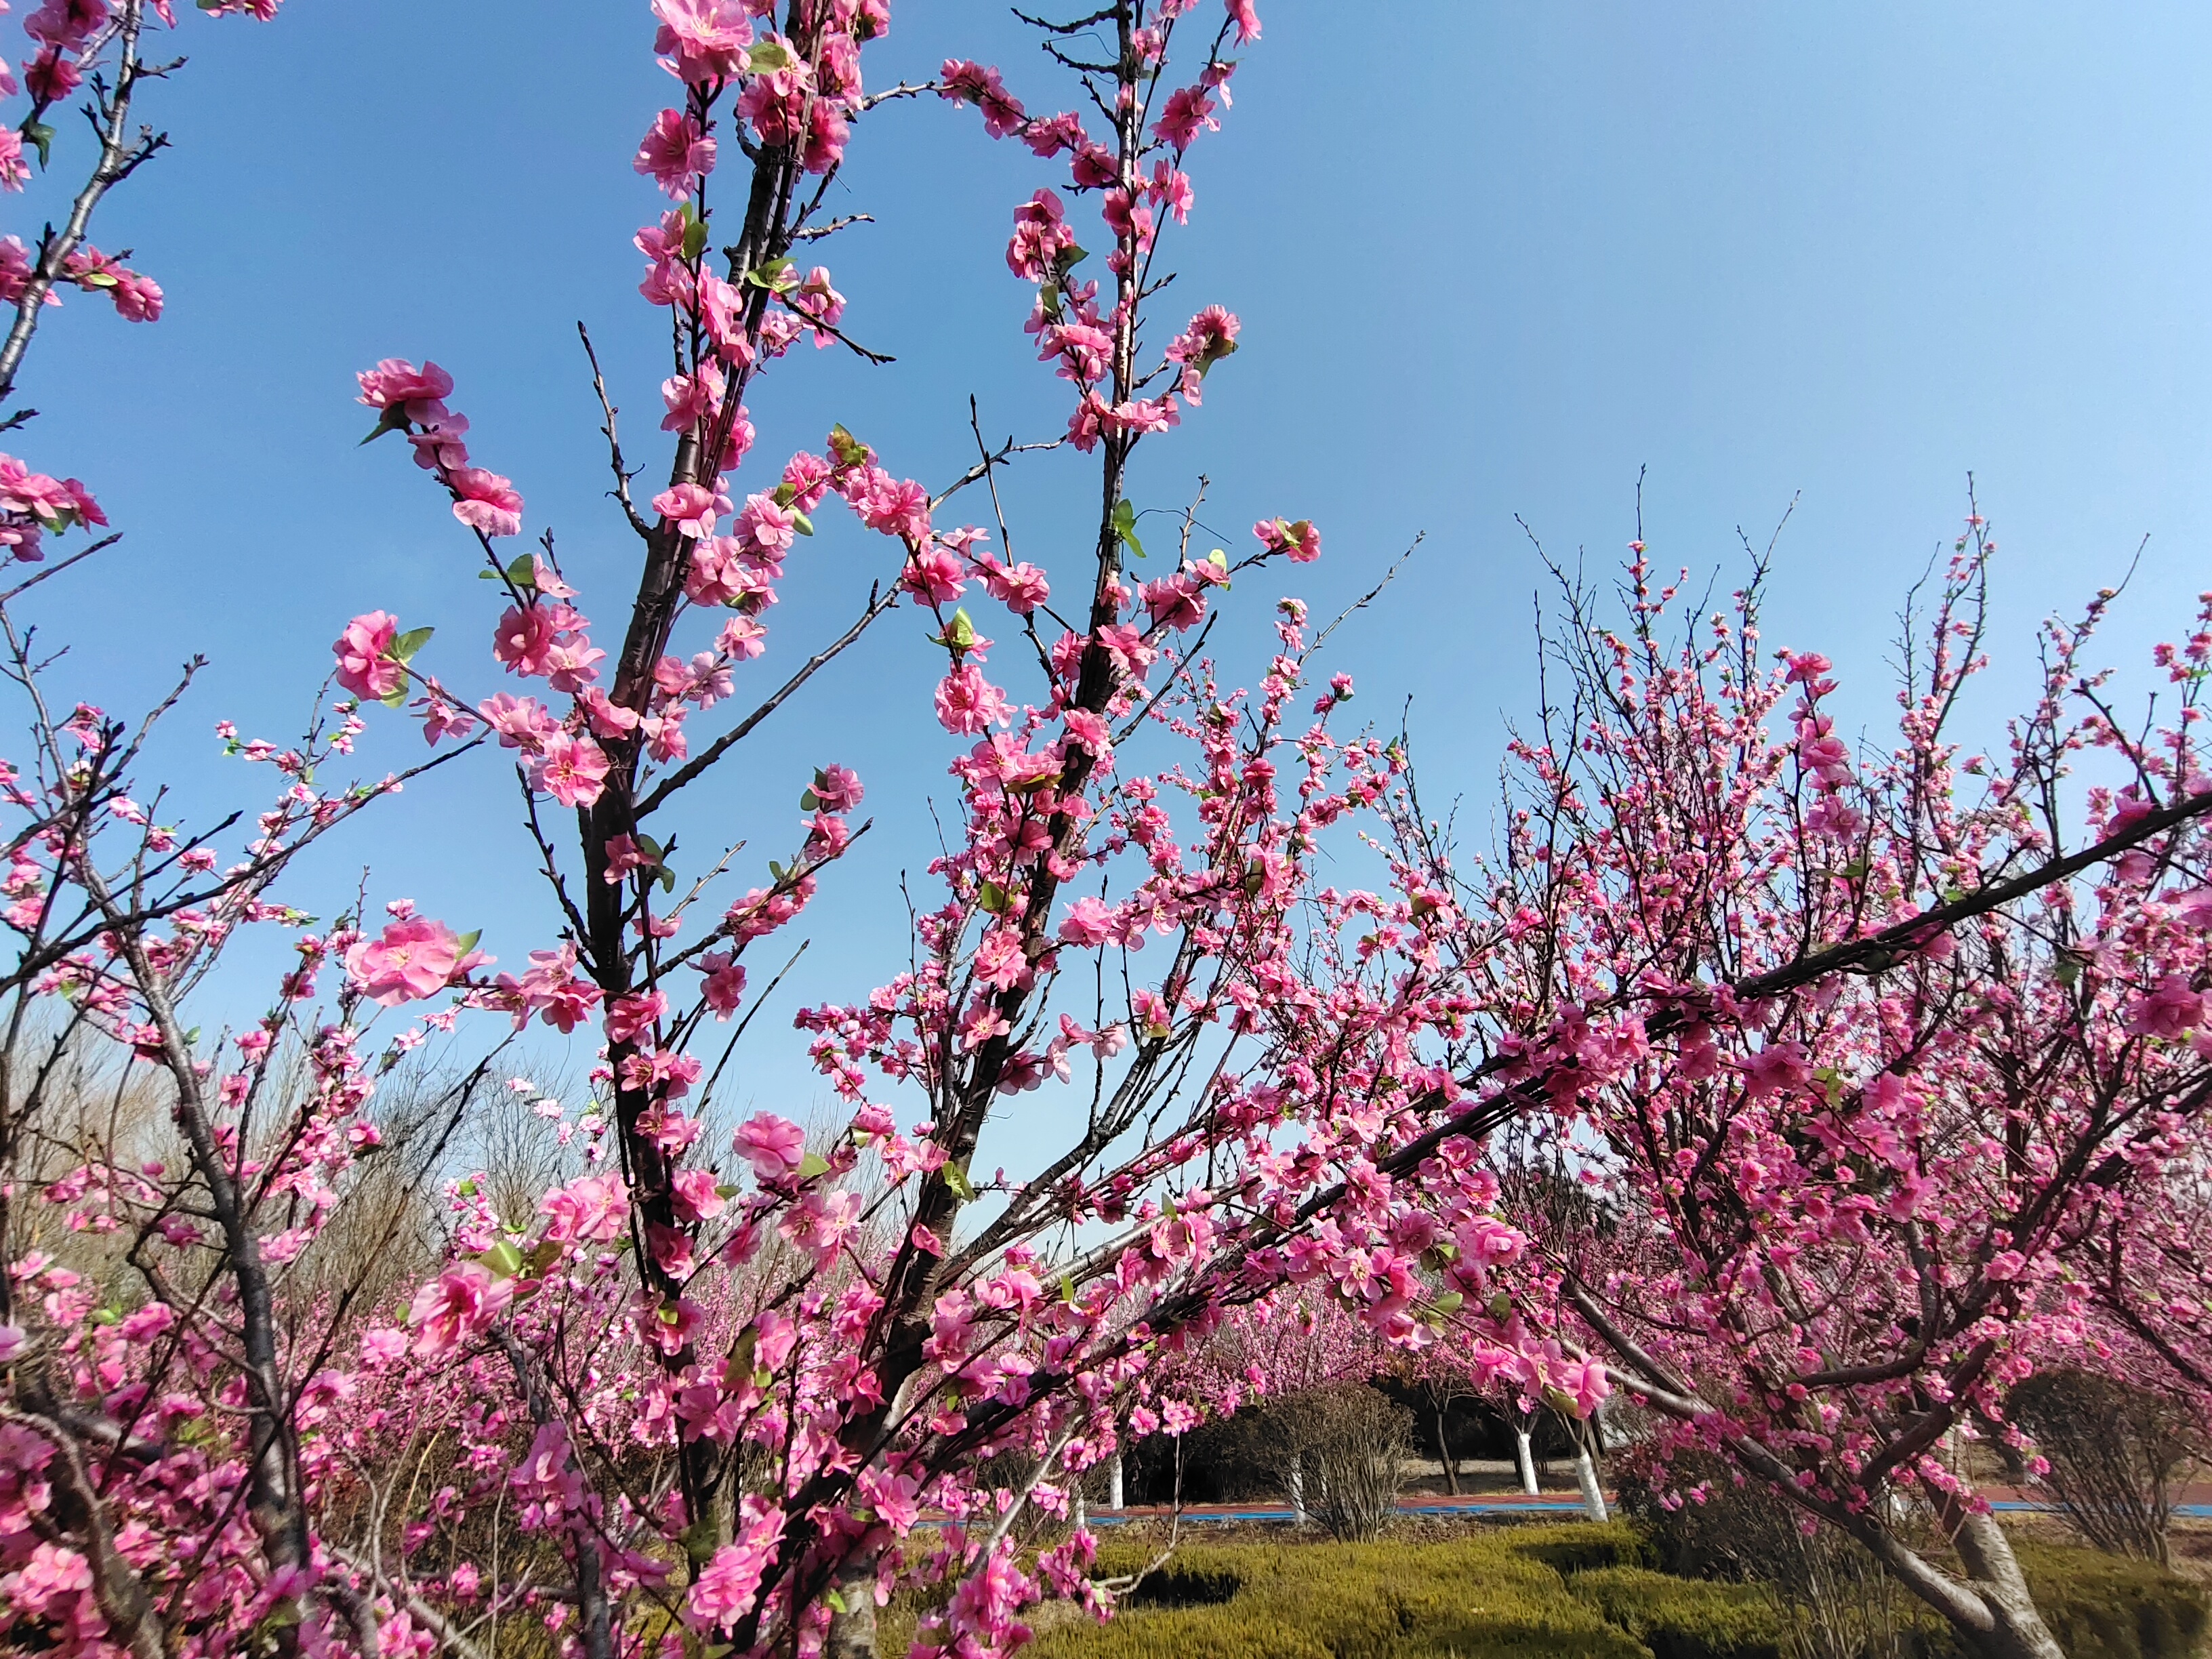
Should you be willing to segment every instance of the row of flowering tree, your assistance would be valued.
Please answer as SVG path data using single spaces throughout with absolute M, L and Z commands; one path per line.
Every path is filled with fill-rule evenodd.
M 2200 634 L 2172 664 L 2189 706 L 2153 736 L 2131 735 L 2059 640 L 2045 700 L 1966 805 L 1944 727 L 1977 642 L 1971 555 L 1941 607 L 1894 753 L 1858 760 L 1835 738 L 1825 663 L 1768 668 L 1747 611 L 1708 645 L 1668 652 L 1634 565 L 1632 620 L 1617 638 L 1578 616 L 1564 647 L 1577 699 L 1547 740 L 1516 745 L 1523 789 L 1500 859 L 1459 872 L 1419 812 L 1403 746 L 1346 726 L 1352 684 L 1314 657 L 1328 633 L 1295 598 L 1277 606 L 1274 649 L 1241 690 L 1204 653 L 1233 580 L 1247 590 L 1320 556 L 1312 524 L 1263 520 L 1243 549 L 1139 531 L 1130 458 L 1200 407 L 1234 316 L 1218 306 L 1164 313 L 1162 246 L 1189 218 L 1195 143 L 1228 109 L 1233 54 L 1259 36 L 1251 3 L 1119 0 L 1038 24 L 1073 109 L 1033 113 L 994 70 L 950 58 L 930 87 L 867 88 L 866 49 L 890 23 L 885 0 L 655 0 L 641 27 L 678 100 L 645 120 L 635 161 L 666 204 L 638 234 L 642 323 L 665 331 L 654 455 L 592 368 L 632 579 L 611 596 L 526 542 L 521 493 L 427 357 L 385 360 L 359 376 L 376 431 L 455 518 L 455 573 L 493 599 L 488 655 L 375 611 L 347 623 L 332 682 L 288 745 L 223 732 L 269 775 L 266 807 L 195 828 L 140 774 L 149 732 L 58 689 L 28 612 L 106 523 L 76 481 L 0 459 L 0 529 L 23 574 L 0 595 L 27 747 L 5 772 L 16 944 L 0 1052 L 0 1590 L 5 1641 L 70 1652 L 494 1654 L 520 1622 L 554 1650 L 611 1656 L 874 1651 L 876 1610 L 902 1587 L 927 1592 L 917 1653 L 1002 1653 L 1040 1597 L 1108 1601 L 1080 1528 L 1041 1552 L 1024 1518 L 1060 1515 L 1134 1415 L 1233 1408 L 1234 1382 L 1176 1364 L 1224 1315 L 1292 1287 L 1417 1350 L 1444 1334 L 1515 1397 L 1585 1417 L 1619 1387 L 1857 1533 L 1972 1641 L 1994 1653 L 2054 1651 L 1975 1495 L 1938 1453 L 1963 1416 L 2002 1421 L 2002 1391 L 2044 1350 L 2131 1319 L 2175 1352 L 2202 1350 L 2177 1291 L 2197 1235 L 2128 1233 L 2197 1168 L 2205 817 L 2212 793 L 2196 770 Z M 1025 147 L 1047 182 L 1015 208 L 1005 264 L 1035 295 L 1028 331 L 1068 392 L 1066 429 L 930 489 L 841 425 L 816 450 L 756 458 L 748 401 L 803 363 L 795 346 L 866 352 L 817 249 L 847 148 L 890 101 L 934 94 Z M 810 779 L 761 776 L 743 742 L 894 610 L 922 611 L 945 659 L 935 684 L 911 687 L 946 732 L 956 821 L 909 959 L 852 1000 L 800 1012 L 839 1120 L 812 1136 L 785 1114 L 706 1130 L 736 1037 L 766 990 L 757 947 L 799 919 L 862 826 L 863 785 L 833 752 Z M 166 0 L 48 0 L 27 18 L 28 106 L 0 176 L 18 184 L 81 87 L 98 151 L 68 220 L 0 258 L 10 396 L 45 307 L 99 296 L 149 321 L 162 301 L 86 238 L 107 193 L 162 142 L 134 125 Z M 286 879 L 300 854 L 424 769 L 512 765 L 548 926 L 539 939 L 479 940 L 398 900 L 313 924 Z M 396 1316 L 377 1269 L 400 1234 L 388 1224 L 447 1175 L 443 1149 L 483 1110 L 501 1043 L 547 1027 L 596 1050 L 578 1163 L 518 1213 L 472 1180 L 447 1183 L 445 1256 Z M 878 579 L 845 631 L 802 657 L 771 657 L 768 611 L 818 518 L 848 512 L 878 550 Z M 1018 556 L 998 506 L 1000 469 L 1080 468 L 1096 538 L 1053 571 Z M 790 847 L 748 879 L 741 848 L 680 849 L 672 825 L 717 788 L 802 793 Z M 433 1030 L 483 1056 L 424 1104 L 403 1179 L 377 1179 L 380 1088 Z M 295 959 L 243 1029 L 196 1026 L 191 1007 L 239 991 L 222 959 L 242 934 L 286 934 Z M 1934 1492 L 1966 1576 L 1911 1555 L 1882 1528 L 1881 1498 L 1899 1483 Z M 1529 1158 L 1609 1188 L 1604 1227 L 1521 1205 Z M 2087 747 L 2130 780 L 2068 841 L 2060 779 Z M 1016 1178 L 988 1173 L 979 1150 L 1010 1115 L 1052 1127 L 1052 1150 Z M 428 757 L 331 781 L 403 726 Z M 105 1103 L 154 1100 L 161 1133 L 133 1138 Z M 1372 887 L 1331 886 L 1316 872 L 1339 853 Z

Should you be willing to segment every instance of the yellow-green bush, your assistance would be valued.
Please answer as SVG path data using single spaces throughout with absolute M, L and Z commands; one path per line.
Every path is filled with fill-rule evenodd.
M 1610 1563 L 1640 1547 L 1625 1528 L 1614 1540 L 1586 1526 L 1483 1533 L 1443 1545 L 1194 1545 L 1178 1553 L 1109 1626 L 1060 1627 L 1039 1638 L 1037 1659 L 1144 1659 L 1169 1655 L 1208 1659 L 1644 1659 L 1649 1650 L 1567 1592 L 1564 1578 L 1540 1557 L 1546 1549 L 1576 1549 L 1594 1562 Z M 1129 1572 L 1145 1564 L 1140 1549 L 1110 1546 L 1101 1553 L 1100 1573 Z
M 1047 1659 L 1784 1659 L 1791 1614 L 1759 1586 L 1675 1578 L 1648 1569 L 1647 1543 L 1633 1528 L 1618 1524 L 1500 1528 L 1443 1543 L 1188 1545 L 1147 1582 L 1110 1625 L 1062 1624 L 1042 1632 L 1032 1652 Z M 2189 1659 L 2208 1625 L 2204 1593 L 2164 1569 L 2084 1550 L 2023 1544 L 2021 1556 L 2034 1595 L 2070 1659 Z M 1133 1572 L 1150 1555 L 1133 1543 L 1104 1546 L 1097 1568 L 1102 1576 Z M 1913 1644 L 1925 1659 L 1956 1659 L 1949 1633 L 1929 1617 Z
M 2017 1551 L 2036 1604 L 2069 1659 L 2176 1659 L 2194 1653 L 2208 1624 L 2207 1599 L 2202 1588 L 2154 1564 L 2090 1550 L 2022 1542 Z
M 1613 1566 L 1580 1572 L 1568 1581 L 1571 1594 L 1649 1648 L 1656 1659 L 1781 1659 L 1788 1646 L 1790 1626 L 1780 1604 L 1756 1585 L 1684 1580 L 1635 1566 Z

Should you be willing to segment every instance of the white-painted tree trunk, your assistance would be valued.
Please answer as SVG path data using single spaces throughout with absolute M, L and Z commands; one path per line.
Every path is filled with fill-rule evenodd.
M 1304 1475 L 1301 1453 L 1293 1451 L 1287 1476 L 1287 1493 L 1293 1512 L 1294 1523 L 1301 1528 L 1308 1524 L 1310 1518 L 1305 1508 Z
M 1122 1455 L 1118 1449 L 1111 1459 L 1109 1468 L 1109 1486 L 1108 1506 L 1117 1512 L 1125 1507 L 1124 1462 Z
M 1527 1430 L 1516 1428 L 1515 1431 L 1518 1466 L 1524 1492 L 1529 1495 L 1537 1495 L 1540 1491 L 1533 1455 L 1530 1434 Z
M 1577 1476 L 1586 1512 L 1589 1519 L 1601 1523 L 1608 1519 L 1608 1513 L 1590 1452 L 1587 1445 L 1578 1439 L 1575 1455 Z

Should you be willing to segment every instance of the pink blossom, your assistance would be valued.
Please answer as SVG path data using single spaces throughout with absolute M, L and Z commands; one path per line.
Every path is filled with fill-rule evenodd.
M 676 1211 L 685 1219 L 696 1222 L 713 1219 L 725 1210 L 726 1201 L 719 1191 L 713 1171 L 696 1169 L 678 1170 L 670 1180 Z
M 412 916 L 391 922 L 375 939 L 363 939 L 349 949 L 345 960 L 348 973 L 363 994 L 383 1006 L 392 1006 L 434 996 L 448 984 L 460 967 L 461 942 L 444 923 Z
M 1065 222 L 1065 210 L 1059 197 L 1050 189 L 1036 191 L 1030 202 L 1015 210 L 1015 231 L 1007 248 L 1006 263 L 1014 275 L 1040 283 L 1054 277 L 1060 256 L 1076 246 L 1075 234 Z
M 659 22 L 653 50 L 665 58 L 683 81 L 693 85 L 735 80 L 745 69 L 746 53 L 754 34 L 742 0 L 653 0 L 653 11 Z
M 380 410 L 397 410 L 416 420 L 444 413 L 441 400 L 451 394 L 455 386 L 451 375 L 434 362 L 426 360 L 420 370 L 404 359 L 393 358 L 380 361 L 374 369 L 356 374 L 362 392 L 359 402 Z
M 605 1034 L 610 1043 L 631 1043 L 651 1030 L 665 1013 L 669 1004 L 665 994 L 656 988 L 644 993 L 635 993 L 617 997 L 609 1006 L 605 1023 Z
M 623 1236 L 629 1220 L 629 1201 L 619 1176 L 612 1172 L 581 1177 L 545 1194 L 539 1201 L 540 1212 L 548 1218 L 546 1237 L 556 1243 L 610 1243 Z
M 2167 975 L 2153 991 L 2136 1000 L 2130 1009 L 2127 1029 L 2131 1033 L 2177 1041 L 2203 1023 L 2205 1002 L 2203 996 L 2193 988 L 2187 975 L 2179 973 Z
M 489 537 L 506 537 L 520 533 L 524 501 L 507 479 L 480 468 L 463 467 L 447 475 L 455 496 L 453 511 L 458 520 Z
M 397 620 L 381 611 L 355 617 L 331 647 L 337 660 L 336 678 L 347 690 L 367 701 L 381 701 L 406 684 L 405 667 L 389 655 L 397 634 Z
M 968 735 L 978 733 L 1006 719 L 1009 708 L 1004 693 L 985 678 L 980 667 L 971 663 L 951 672 L 939 684 L 934 699 L 939 721 L 949 732 Z
M 987 133 L 994 138 L 1003 137 L 1020 129 L 1026 115 L 1020 102 L 1006 90 L 999 70 L 964 60 L 947 59 L 940 69 L 939 95 L 951 101 L 975 104 L 982 113 Z
M 560 732 L 548 738 L 529 768 L 531 786 L 536 793 L 550 794 L 564 806 L 586 806 L 596 801 L 602 792 L 610 767 L 606 756 L 589 737 Z
M 780 1116 L 760 1112 L 736 1130 L 732 1143 L 735 1151 L 750 1160 L 757 1179 L 765 1182 L 781 1182 L 800 1168 L 805 1154 L 805 1133 L 799 1125 Z
M 690 1589 L 686 1617 L 696 1626 L 724 1629 L 744 1617 L 755 1605 L 762 1578 L 773 1556 L 785 1524 L 784 1510 L 763 1496 L 749 1493 L 742 1499 L 738 1540 L 717 1550 Z
M 779 503 L 771 494 L 757 493 L 750 495 L 733 524 L 731 539 L 740 551 L 769 560 L 777 560 L 793 547 L 796 532 L 797 516 L 793 509 Z
M 700 484 L 687 483 L 675 485 L 653 498 L 652 505 L 686 538 L 696 538 L 713 536 L 719 514 L 728 509 L 727 498 Z
M 485 1328 L 508 1305 L 513 1297 L 513 1281 L 495 1278 L 480 1262 L 465 1261 L 454 1264 L 418 1291 L 410 1309 L 409 1323 L 416 1329 L 415 1352 L 426 1360 L 443 1356 L 467 1337 Z
M 715 166 L 717 143 L 688 112 L 665 108 L 657 115 L 634 158 L 634 170 L 641 175 L 652 176 L 666 196 L 680 199 L 690 195 L 696 180 L 711 173 Z
M 1227 12 L 1236 23 L 1237 45 L 1245 45 L 1261 39 L 1261 27 L 1257 13 L 1255 0 L 1225 0 Z
M 865 789 L 857 774 L 842 765 L 832 765 L 817 770 L 811 788 L 817 805 L 823 810 L 836 812 L 848 812 L 864 799 Z
M 979 558 L 975 562 L 990 595 L 1018 615 L 1028 616 L 1049 599 L 1050 589 L 1043 571 L 1026 561 L 1009 567 Z
M 1293 562 L 1310 562 L 1320 557 L 1321 538 L 1319 530 L 1308 520 L 1291 521 L 1279 519 L 1255 523 L 1253 533 L 1270 552 L 1285 552 Z

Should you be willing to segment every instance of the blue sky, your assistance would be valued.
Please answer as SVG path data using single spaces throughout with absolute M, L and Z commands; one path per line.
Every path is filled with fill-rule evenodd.
M 1171 507 L 1208 474 L 1206 521 L 1232 538 L 1263 513 L 1315 518 L 1328 556 L 1295 582 L 1321 608 L 1356 594 L 1420 531 L 1426 545 L 1385 600 L 1346 629 L 1331 665 L 1359 675 L 1364 708 L 1391 724 L 1406 697 L 1430 794 L 1491 790 L 1504 718 L 1533 699 L 1529 599 L 1540 578 L 1516 514 L 1556 552 L 1613 559 L 1632 533 L 1638 472 L 1658 564 L 1734 569 L 1738 526 L 1762 544 L 1790 503 L 1766 638 L 1826 650 L 1875 720 L 1897 599 L 1964 517 L 1970 471 L 2002 544 L 1992 688 L 1969 712 L 1987 732 L 2024 690 L 2035 618 L 2077 604 L 2149 543 L 2108 649 L 2132 665 L 2208 583 L 2206 246 L 2212 210 L 2212 10 L 2188 6 L 1402 3 L 1365 9 L 1263 0 L 1267 38 L 1246 55 L 1227 128 L 1194 154 L 1197 213 L 1170 246 L 1180 308 L 1218 301 L 1242 315 L 1244 349 L 1210 378 L 1205 407 L 1143 456 L 1139 503 Z M 167 317 L 132 328 L 78 297 L 47 319 L 21 391 L 43 415 L 7 446 L 40 469 L 83 477 L 129 537 L 95 575 L 62 578 L 44 606 L 66 690 L 123 708 L 147 700 L 188 650 L 213 659 L 169 753 L 198 810 L 245 781 L 210 770 L 204 734 L 220 714 L 271 737 L 292 728 L 346 617 L 379 605 L 440 629 L 429 665 L 488 691 L 489 595 L 442 501 L 394 446 L 362 448 L 351 373 L 383 356 L 432 356 L 454 372 L 477 460 L 514 477 L 611 632 L 631 548 L 613 515 L 574 323 L 589 322 L 639 438 L 658 421 L 657 316 L 637 298 L 630 234 L 660 202 L 629 157 L 672 84 L 653 66 L 643 0 L 291 0 L 274 25 L 185 19 L 189 66 L 146 101 L 176 143 L 105 210 L 97 235 L 163 283 Z M 973 114 L 929 100 L 885 107 L 859 125 L 840 205 L 877 216 L 828 251 L 854 333 L 900 360 L 873 370 L 832 351 L 777 369 L 754 398 L 763 466 L 842 420 L 900 470 L 937 485 L 967 463 L 969 393 L 992 435 L 1049 436 L 1066 405 L 1018 330 L 1030 296 L 1000 258 L 1012 206 L 1050 177 L 1018 146 L 989 144 Z M 817 909 L 800 995 L 858 998 L 905 955 L 897 874 L 927 860 L 927 796 L 947 797 L 920 626 L 902 616 L 835 671 L 716 785 L 699 824 L 786 852 L 807 772 L 834 759 L 861 770 L 879 826 Z M 410 894 L 512 960 L 550 933 L 550 908 L 520 864 L 511 776 L 489 763 L 430 780 L 328 860 L 317 879 L 370 864 L 377 895 Z M 1003 9 L 969 0 L 903 0 L 871 79 L 923 76 L 948 54 L 999 61 L 1034 110 L 1067 106 L 1066 93 Z M 842 623 L 884 566 L 882 544 L 836 523 L 794 561 L 768 669 Z M 1048 456 L 1011 484 L 1018 553 L 1050 564 L 1096 488 L 1074 457 Z M 378 719 L 364 761 L 376 771 L 420 752 L 408 728 Z M 803 1091 L 769 1020 L 757 1046 L 763 1090 Z M 60 201 L 50 182 L 8 206 L 27 234 Z M 1247 629 L 1223 653 L 1232 674 L 1262 647 Z M 82 165 L 83 144 L 65 125 L 56 179 Z M 1236 598 L 1256 621 L 1282 582 Z

